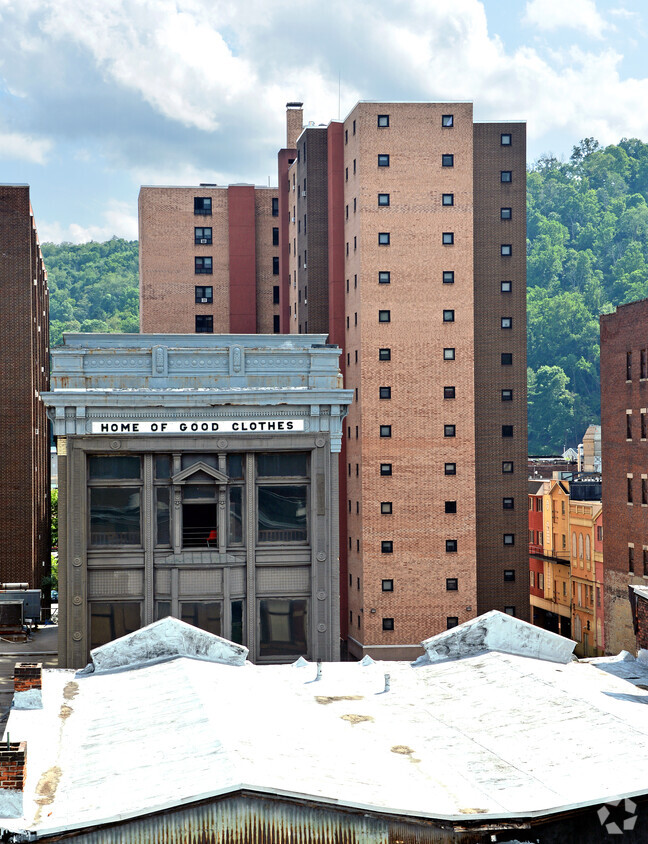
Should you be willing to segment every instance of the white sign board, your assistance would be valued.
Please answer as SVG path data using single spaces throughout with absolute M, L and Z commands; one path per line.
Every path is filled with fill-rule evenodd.
M 91 421 L 91 433 L 96 434 L 176 434 L 199 433 L 204 434 L 219 433 L 290 433 L 304 431 L 304 419 L 221 420 L 195 419 L 157 420 L 144 419 L 130 420 L 126 419 L 107 421 L 95 420 Z

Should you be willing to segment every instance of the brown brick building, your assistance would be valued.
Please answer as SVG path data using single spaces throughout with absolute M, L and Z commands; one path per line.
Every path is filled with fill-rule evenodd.
M 188 333 L 278 333 L 280 329 L 279 312 L 279 233 L 277 189 L 240 185 L 225 187 L 204 184 L 197 187 L 141 187 L 139 199 L 140 288 L 141 332 L 146 333 L 165 331 Z
M 347 418 L 340 470 L 340 550 L 342 633 L 351 653 L 399 659 L 417 655 L 421 639 L 494 608 L 525 618 L 529 615 L 526 490 L 526 429 L 525 124 L 519 123 L 473 124 L 472 104 L 392 103 L 360 102 L 343 122 L 301 128 L 301 103 L 287 105 L 287 147 L 279 153 L 279 214 L 281 331 L 293 333 L 329 332 L 329 342 L 342 346 L 346 386 L 354 389 L 355 401 Z M 151 323 L 143 295 L 143 331 Z M 168 321 L 157 330 L 178 330 L 178 321 Z M 163 302 L 157 312 L 171 313 Z
M 0 386 L 2 397 L 0 408 L 0 481 L 5 494 L 0 514 L 0 523 L 3 539 L 3 551 L 0 566 L 0 582 L 27 582 L 31 588 L 40 588 L 42 579 L 50 571 L 50 531 L 49 522 L 50 482 L 48 422 L 39 392 L 48 390 L 49 381 L 48 296 L 47 277 L 42 258 L 27 185 L 0 185 L 0 315 L 3 327 L 3 341 L 0 347 Z
M 648 464 L 646 460 L 646 446 L 648 432 L 648 299 L 617 307 L 616 313 L 601 315 L 601 436 L 603 475 L 603 510 L 607 515 L 603 538 L 605 621 L 605 640 L 607 653 L 616 653 L 623 649 L 634 651 L 636 646 L 628 586 L 648 584 Z

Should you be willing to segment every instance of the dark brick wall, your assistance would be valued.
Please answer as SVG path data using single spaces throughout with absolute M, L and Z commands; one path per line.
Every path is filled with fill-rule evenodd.
M 297 142 L 298 156 L 296 176 L 297 238 L 297 253 L 300 258 L 298 269 L 298 291 L 301 295 L 301 301 L 298 305 L 298 322 L 302 327 L 302 333 L 329 333 L 328 291 L 328 197 L 327 158 L 327 131 L 323 128 L 306 128 Z M 306 179 L 306 197 L 303 196 L 304 179 Z M 302 260 L 306 252 L 307 261 Z M 306 233 L 304 222 L 306 214 Z
M 476 518 L 477 540 L 477 609 L 479 613 L 514 605 L 516 617 L 529 620 L 529 573 L 527 533 L 526 283 L 526 127 L 522 122 L 474 125 L 474 307 Z M 503 510 L 502 499 L 506 496 L 515 498 L 515 510 Z M 502 474 L 502 461 L 514 461 L 514 474 Z M 515 583 L 504 582 L 503 569 L 515 569 Z M 504 533 L 515 534 L 515 545 L 507 548 L 503 543 Z M 501 353 L 513 353 L 513 365 L 502 366 Z M 513 389 L 513 401 L 502 402 L 501 389 Z M 502 438 L 502 425 L 513 425 L 513 438 Z M 506 258 L 501 255 L 501 244 L 512 244 L 512 255 Z M 512 281 L 512 293 L 501 293 L 501 281 Z M 502 207 L 512 208 L 512 220 L 501 220 Z M 501 171 L 512 171 L 512 181 L 506 184 L 501 181 Z M 501 317 L 512 317 L 512 329 L 501 328 Z M 501 133 L 511 134 L 511 146 L 502 146 Z
M 641 596 L 637 595 L 636 617 L 637 621 L 637 630 L 636 643 L 637 649 L 648 649 L 648 601 Z
M 618 307 L 616 313 L 601 316 L 601 431 L 603 479 L 602 498 L 605 517 L 603 539 L 606 651 L 616 653 L 622 649 L 634 650 L 635 642 L 627 585 L 647 583 L 648 579 L 644 578 L 643 549 L 648 547 L 648 504 L 642 504 L 642 475 L 648 475 L 646 456 L 647 440 L 641 437 L 641 409 L 648 410 L 648 377 L 641 378 L 641 350 L 645 349 L 648 369 L 648 299 Z M 629 571 L 628 544 L 634 546 L 634 575 Z M 628 475 L 632 475 L 633 502 L 628 504 Z M 631 411 L 630 439 L 627 435 L 627 411 Z M 631 354 L 629 379 L 626 375 L 627 353 Z
M 40 588 L 43 575 L 49 574 L 50 560 L 49 510 L 50 476 L 48 422 L 39 392 L 48 390 L 49 370 L 48 298 L 47 281 L 30 204 L 29 187 L 0 185 L 0 316 L 3 327 L 3 341 L 0 347 L 0 482 L 5 496 L 0 513 L 0 528 L 3 538 L 3 550 L 0 568 L 0 582 L 28 582 L 31 588 Z

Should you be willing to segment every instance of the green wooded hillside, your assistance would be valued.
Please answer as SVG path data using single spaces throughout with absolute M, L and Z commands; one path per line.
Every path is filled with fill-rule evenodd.
M 138 242 L 114 238 L 104 243 L 60 244 L 44 243 L 41 248 L 48 273 L 50 297 L 50 344 L 54 346 L 60 344 L 63 331 L 104 332 L 120 332 L 137 333 L 139 328 Z
M 568 163 L 545 156 L 528 171 L 527 243 L 529 406 L 529 451 L 536 454 L 560 451 L 564 445 L 577 445 L 588 424 L 599 422 L 600 415 L 599 374 L 599 314 L 611 311 L 614 306 L 648 296 L 648 145 L 636 139 L 624 139 L 618 144 L 603 148 L 591 137 L 575 147 Z
M 529 448 L 531 454 L 554 453 L 579 442 L 587 426 L 600 419 L 599 372 L 599 313 L 611 311 L 616 305 L 648 296 L 648 145 L 634 138 L 603 148 L 591 137 L 574 148 L 570 161 L 562 162 L 553 157 L 543 157 L 529 168 L 527 192 Z M 62 331 L 138 331 L 138 243 L 115 238 L 105 243 L 42 245 L 49 280 L 52 347 L 61 341 Z

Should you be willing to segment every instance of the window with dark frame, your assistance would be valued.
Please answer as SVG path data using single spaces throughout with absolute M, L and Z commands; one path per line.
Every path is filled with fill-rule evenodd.
M 627 503 L 632 504 L 633 502 L 633 479 L 631 475 L 627 479 Z
M 632 380 L 632 352 L 628 351 L 626 354 L 626 380 Z
M 391 386 L 379 386 L 379 399 L 391 399 Z
M 500 210 L 500 216 L 502 220 L 512 220 L 512 208 L 508 207 L 502 207 Z
M 512 256 L 512 245 L 510 244 L 501 244 L 501 256 L 505 257 L 509 257 Z
M 515 535 L 511 533 L 504 533 L 503 536 L 503 545 L 508 546 L 513 546 L 515 543 Z
M 390 194 L 386 193 L 378 193 L 378 207 L 385 207 L 390 205 Z
M 393 579 L 383 579 L 382 582 L 382 591 L 385 592 L 393 592 Z
M 446 591 L 458 591 L 458 578 L 446 578 Z
M 194 268 L 195 274 L 213 274 L 213 266 L 212 257 L 200 256 L 196 256 L 194 259 Z
M 631 441 L 632 437 L 632 413 L 626 413 L 626 439 Z
M 393 540 L 381 540 L 381 553 L 393 553 Z
M 212 201 L 211 197 L 194 197 L 194 215 L 212 215 Z
M 453 424 L 445 424 L 444 427 L 444 438 L 451 438 L 456 436 L 456 426 Z
M 500 288 L 502 293 L 511 293 L 512 291 L 512 282 L 510 281 L 501 281 L 501 288 Z
M 442 154 L 442 167 L 454 167 L 454 154 Z
M 195 333 L 213 333 L 213 315 L 195 315 Z
M 514 497 L 504 497 L 502 500 L 502 509 L 507 510 L 514 510 Z
M 442 232 L 442 245 L 454 245 L 454 232 Z
M 383 631 L 394 631 L 394 618 L 382 618 L 382 627 Z
M 501 329 L 505 330 L 510 329 L 512 329 L 512 317 L 501 317 Z
M 391 438 L 392 434 L 392 425 L 380 425 L 379 430 L 380 438 Z
M 443 312 L 443 323 L 455 322 L 455 311 L 451 309 L 444 309 Z
M 505 606 L 505 613 L 513 617 L 517 616 L 516 615 L 516 610 L 515 606 Z
M 272 267 L 273 275 L 279 275 L 279 257 L 274 256 L 272 260 Z
M 641 500 L 642 505 L 648 505 L 648 479 L 642 476 L 641 481 L 641 494 L 642 502 Z
M 380 232 L 378 235 L 378 245 L 390 245 L 390 232 Z
M 455 347 L 446 347 L 443 351 L 443 360 L 448 361 L 455 360 Z
M 391 361 L 391 348 L 379 348 L 379 361 Z
M 446 553 L 453 553 L 457 552 L 458 548 L 458 539 L 445 539 L 445 547 Z
M 502 425 L 502 437 L 505 438 L 513 437 L 513 425 Z
M 280 289 L 279 285 L 273 285 L 273 304 L 280 304 Z
M 502 474 L 509 474 L 514 472 L 514 461 L 502 461 Z
M 647 428 L 648 430 L 647 421 L 647 415 L 645 411 L 640 412 L 641 435 L 641 439 L 647 439 Z
M 458 617 L 447 617 L 446 620 L 446 629 L 452 629 L 458 626 L 459 625 L 459 621 Z
M 512 137 L 510 133 L 502 133 L 501 136 L 501 145 L 504 146 L 510 146 L 512 143 Z
M 279 204 L 278 197 L 273 197 L 272 200 L 272 216 L 278 216 L 279 214 Z
M 208 304 L 213 302 L 213 286 L 195 286 L 195 303 Z
M 391 321 L 390 310 L 379 310 L 378 316 L 379 318 L 379 323 L 388 323 Z
M 511 183 L 512 181 L 512 171 L 506 171 L 501 171 L 501 182 L 504 183 Z
M 392 463 L 380 463 L 380 476 L 392 476 Z
M 501 401 L 512 401 L 513 399 L 513 390 L 511 389 L 502 389 L 501 392 Z
M 634 573 L 634 548 L 631 544 L 628 547 L 628 569 L 629 573 Z
M 442 276 L 442 280 L 444 284 L 454 284 L 455 279 L 455 275 L 454 271 L 443 271 Z
M 442 206 L 454 206 L 454 194 L 450 193 L 443 193 L 442 196 Z
M 453 386 L 444 386 L 444 392 L 443 399 L 455 399 L 456 395 L 456 388 Z
M 457 510 L 457 504 L 456 500 L 445 500 L 445 514 L 456 514 Z
M 447 475 L 456 475 L 456 463 L 445 463 L 444 466 L 444 474 Z
M 391 279 L 390 275 L 390 271 L 379 271 L 378 278 L 379 284 L 390 284 Z
M 389 115 L 382 114 L 377 116 L 377 124 L 378 128 L 385 128 L 389 127 Z
M 378 167 L 390 167 L 390 158 L 389 154 L 378 154 Z
M 382 515 L 392 514 L 392 502 L 381 502 L 380 507 L 380 511 Z
M 451 114 L 442 115 L 442 124 L 441 124 L 443 128 L 448 128 L 453 127 L 454 123 L 454 116 Z
M 272 245 L 274 246 L 278 246 L 279 244 L 279 228 L 277 227 L 273 227 L 272 232 Z
M 506 569 L 503 573 L 503 578 L 504 582 L 515 582 L 515 570 L 511 569 Z
M 512 365 L 513 357 L 512 353 L 501 353 L 501 366 L 507 366 Z
M 196 245 L 212 245 L 212 227 L 194 227 L 194 241 Z
M 648 375 L 647 350 L 644 348 L 640 350 L 640 378 L 645 379 Z

